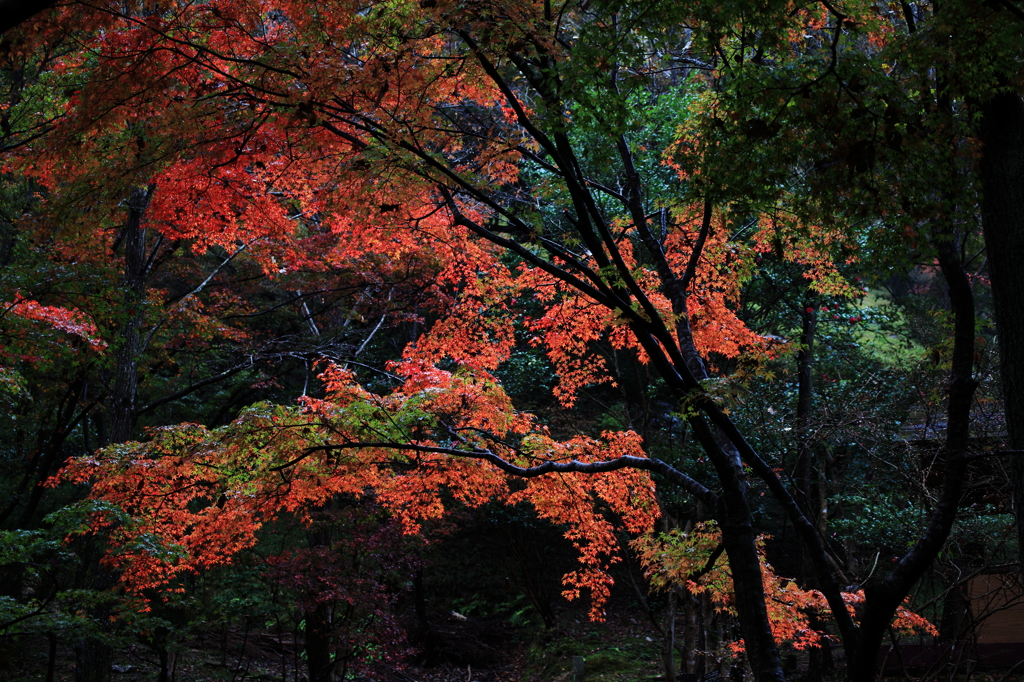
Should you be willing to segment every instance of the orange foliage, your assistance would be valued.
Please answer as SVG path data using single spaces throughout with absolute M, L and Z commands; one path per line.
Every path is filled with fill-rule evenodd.
M 650 476 L 634 467 L 594 474 L 560 470 L 515 484 L 495 463 L 526 469 L 551 463 L 580 465 L 645 455 L 639 434 L 620 432 L 558 440 L 531 417 L 516 411 L 493 374 L 514 348 L 516 329 L 527 328 L 558 370 L 557 398 L 570 406 L 581 387 L 615 380 L 593 346 L 601 340 L 650 360 L 633 329 L 638 317 L 676 333 L 679 325 L 665 290 L 664 275 L 635 253 L 640 228 L 622 216 L 608 216 L 616 237 L 573 256 L 612 289 L 628 274 L 639 291 L 622 310 L 596 299 L 535 263 L 508 265 L 500 247 L 469 230 L 495 216 L 496 206 L 464 198 L 512 188 L 520 179 L 520 161 L 540 143 L 519 118 L 534 111 L 526 97 L 504 92 L 487 74 L 478 49 L 461 45 L 441 27 L 460 15 L 468 33 L 483 32 L 493 55 L 522 41 L 559 59 L 566 48 L 545 29 L 550 2 L 494 2 L 502 21 L 465 14 L 458 0 L 390 3 L 367 11 L 365 2 L 339 0 L 329 6 L 285 2 L 273 12 L 254 0 L 164 1 L 148 4 L 146 17 L 128 16 L 120 3 L 107 2 L 102 11 L 68 7 L 81 26 L 99 28 L 89 53 L 68 55 L 57 68 L 83 77 L 53 137 L 25 147 L 24 158 L 9 165 L 50 188 L 96 183 L 109 165 L 126 169 L 118 202 L 136 185 L 154 185 L 146 226 L 201 253 L 217 246 L 232 254 L 243 248 L 268 277 L 341 268 L 372 284 L 409 280 L 426 291 L 433 323 L 390 368 L 402 384 L 388 395 L 371 394 L 340 366 L 326 367 L 324 399 L 304 398 L 299 407 L 253 406 L 222 430 L 187 424 L 153 431 L 147 442 L 115 445 L 95 456 L 70 461 L 61 479 L 92 484 L 90 495 L 117 508 L 93 522 L 112 536 L 111 561 L 132 591 L 171 584 L 177 575 L 219 564 L 255 542 L 258 528 L 282 512 L 306 513 L 335 495 L 373 496 L 411 532 L 444 513 L 446 495 L 466 505 L 531 503 L 542 517 L 567 526 L 566 536 L 580 552 L 580 568 L 564 578 L 566 597 L 590 590 L 595 618 L 609 595 L 608 569 L 619 551 L 609 508 L 632 533 L 648 532 L 658 514 Z M 755 252 L 781 244 L 786 258 L 807 266 L 817 288 L 834 294 L 845 291 L 827 247 L 843 239 L 828 229 L 775 218 L 761 224 L 753 250 L 731 241 L 724 211 L 717 210 L 686 295 L 694 346 L 701 355 L 769 354 L 768 342 L 747 328 L 736 314 L 742 284 L 751 273 Z M 778 636 L 802 648 L 818 636 L 792 617 L 818 598 L 780 579 L 762 564 Z M 683 277 L 699 237 L 703 207 L 674 206 L 663 250 L 672 277 Z M 695 180 L 706 141 L 684 128 L 671 152 L 681 180 Z M 471 134 L 452 122 L 456 105 L 474 113 Z M 711 95 L 696 103 L 704 117 L 715 115 L 717 103 Z M 530 317 L 516 303 L 532 296 L 543 311 Z M 186 319 L 202 304 L 189 300 L 170 313 Z M 821 31 L 825 14 L 798 18 Z M 625 265 L 611 274 L 603 264 L 618 259 Z
M 724 552 L 712 565 L 708 565 L 716 549 L 720 550 L 721 534 L 714 522 L 700 522 L 687 532 L 676 529 L 668 533 L 643 535 L 631 543 L 639 558 L 653 589 L 662 590 L 681 588 L 692 594 L 707 593 L 717 609 L 732 613 L 733 587 L 731 575 Z M 772 630 L 777 642 L 791 644 L 796 650 L 819 645 L 823 634 L 810 627 L 809 612 L 826 613 L 829 609 L 825 597 L 818 590 L 805 590 L 789 579 L 778 576 L 764 558 L 764 536 L 760 536 L 758 546 L 765 601 Z M 899 632 L 938 635 L 936 628 L 926 619 L 900 605 L 892 624 Z M 864 601 L 864 590 L 841 593 L 851 615 L 856 617 L 856 607 Z M 741 653 L 743 646 L 741 640 L 729 646 L 734 653 Z
M 22 297 L 16 292 L 13 302 L 6 307 L 6 311 L 24 319 L 43 322 L 60 331 L 80 337 L 87 342 L 92 349 L 101 351 L 107 348 L 107 343 L 98 337 L 98 330 L 95 324 L 83 313 L 57 306 L 47 306 Z
M 409 533 L 443 514 L 445 495 L 473 507 L 495 499 L 506 504 L 531 503 L 542 517 L 567 526 L 566 536 L 580 552 L 581 567 L 563 578 L 568 599 L 590 590 L 593 616 L 600 619 L 611 581 L 606 571 L 617 559 L 616 523 L 601 510 L 610 509 L 632 533 L 649 531 L 658 512 L 648 474 L 631 468 L 608 474 L 558 473 L 527 479 L 525 485 L 509 486 L 511 477 L 478 456 L 485 451 L 497 453 L 519 467 L 546 462 L 596 462 L 623 456 L 644 457 L 639 437 L 633 433 L 604 433 L 601 438 L 553 439 L 527 416 L 514 413 L 505 393 L 486 372 L 464 369 L 448 372 L 411 360 L 395 368 L 406 378 L 403 387 L 388 396 L 373 395 L 355 383 L 350 372 L 331 366 L 323 375 L 329 391 L 327 400 L 306 399 L 301 409 L 254 405 L 229 426 L 212 432 L 195 424 L 155 430 L 149 442 L 113 446 L 95 456 L 69 461 L 61 480 L 92 483 L 91 497 L 109 502 L 119 511 L 96 515 L 92 529 L 109 531 L 114 549 L 107 559 L 120 570 L 124 584 L 133 592 L 171 584 L 177 575 L 229 561 L 234 553 L 255 543 L 258 528 L 285 510 L 303 515 L 335 495 L 372 496 L 395 515 Z

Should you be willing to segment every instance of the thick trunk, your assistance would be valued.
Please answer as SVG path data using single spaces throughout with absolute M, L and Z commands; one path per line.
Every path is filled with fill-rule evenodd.
M 335 662 L 331 652 L 331 641 L 330 632 L 331 628 L 330 605 L 326 604 L 320 604 L 312 611 L 304 614 L 306 625 L 304 646 L 307 657 L 310 682 L 334 682 L 334 674 Z
M 130 196 L 128 204 L 128 218 L 121 238 L 125 252 L 124 289 L 124 322 L 120 331 L 116 351 L 115 377 L 110 402 L 110 419 L 109 438 L 113 444 L 130 440 L 135 422 L 135 408 L 138 379 L 138 355 L 141 349 L 141 332 L 146 292 L 146 232 L 143 222 L 144 214 L 152 193 L 152 188 L 139 188 Z
M 161 647 L 158 652 L 160 665 L 160 669 L 157 682 L 175 682 L 176 672 L 176 652 Z
M 138 379 L 138 356 L 145 295 L 145 232 L 143 218 L 152 193 L 152 187 L 135 189 L 128 201 L 128 216 L 121 239 L 125 250 L 124 284 L 125 288 L 124 311 L 125 320 L 120 331 L 116 354 L 114 383 L 109 404 L 110 428 L 107 434 L 110 443 L 120 443 L 130 439 L 134 424 L 135 397 Z M 109 644 L 97 638 L 80 640 L 76 647 L 76 682 L 104 682 L 109 681 L 113 651 Z M 83 557 L 83 565 L 87 565 L 95 574 L 94 582 L 99 590 L 109 588 L 115 581 L 107 569 L 99 563 L 99 553 Z M 90 610 L 90 616 L 105 627 L 109 617 L 109 608 L 95 607 Z
M 74 648 L 76 661 L 75 674 L 75 682 L 110 682 L 112 669 L 113 649 L 107 644 L 97 639 L 82 639 L 77 642 Z
M 814 346 L 817 323 L 817 296 L 809 291 L 801 307 L 801 317 L 802 323 L 800 349 L 797 354 L 798 395 L 796 415 L 797 437 L 798 438 L 794 474 L 797 487 L 797 499 L 808 519 L 813 520 L 824 538 L 823 492 L 819 484 L 818 494 L 814 494 L 811 425 L 814 397 L 813 369 L 814 359 Z M 824 674 L 832 672 L 833 666 L 828 638 L 823 635 L 821 647 L 811 647 L 808 652 L 808 680 L 820 680 Z M 811 565 L 807 547 L 801 543 L 801 569 L 800 580 L 805 585 L 816 585 L 816 574 Z M 824 623 L 816 615 L 812 615 L 810 621 L 812 628 L 825 635 Z
M 310 682 L 335 682 L 336 659 L 331 653 L 332 645 L 333 608 L 331 603 L 319 602 L 312 610 L 304 612 L 305 628 L 304 648 L 307 657 L 309 677 Z M 307 534 L 310 547 L 329 547 L 332 541 L 330 523 L 316 522 Z M 334 506 L 334 500 L 329 500 L 322 510 L 331 510 Z
M 419 626 L 424 629 L 429 626 L 426 610 L 425 592 L 423 582 L 423 568 L 417 568 L 413 580 L 415 612 Z
M 666 617 L 664 641 L 663 642 L 663 656 L 664 678 L 666 682 L 676 682 L 676 667 L 674 658 L 675 638 L 676 600 L 677 601 L 676 593 L 670 590 L 668 597 L 669 602 Z
M 45 682 L 54 682 L 55 678 L 55 672 L 57 655 L 58 639 L 55 633 L 51 632 L 46 634 L 48 642 L 48 658 Z
M 817 614 L 811 614 L 809 620 L 810 627 L 822 635 L 820 647 L 811 647 L 808 651 L 808 661 L 807 680 L 820 680 L 834 672 L 835 666 L 832 656 L 831 644 L 828 637 L 824 621 Z
M 757 682 L 780 682 L 785 680 L 781 659 L 772 632 L 766 609 L 760 563 L 756 548 L 756 533 L 744 498 L 742 508 L 738 510 L 728 510 L 719 521 L 722 532 L 722 539 L 729 562 L 735 593 L 735 605 L 748 659 Z
M 111 668 L 113 656 L 113 648 L 105 640 L 98 637 L 85 637 L 76 641 L 74 645 L 75 663 L 75 682 L 108 682 L 111 678 Z M 99 563 L 104 550 L 100 542 L 96 537 L 87 537 L 82 540 L 78 550 L 80 562 L 76 570 L 72 585 L 73 589 L 87 591 L 97 595 L 105 593 L 113 587 L 116 581 L 111 573 Z M 106 629 L 110 627 L 112 613 L 108 603 L 103 599 L 88 608 L 88 615 L 100 629 Z
M 738 453 L 732 443 L 720 432 L 714 433 L 702 418 L 691 418 L 690 424 L 716 469 L 717 475 L 722 488 L 715 517 L 722 534 L 722 543 L 728 560 L 734 588 L 735 607 L 748 659 L 756 682 L 780 682 L 785 680 L 781 659 L 768 616 L 765 600 L 760 559 L 757 549 L 757 536 L 748 499 L 748 486 Z
M 1016 93 L 1004 93 L 991 98 L 982 107 L 983 119 L 980 138 L 983 144 L 983 156 L 980 166 L 983 197 L 982 218 L 987 260 L 991 282 L 999 344 L 1003 402 L 1010 449 L 1017 451 L 1024 450 L 1024 321 L 1024 271 L 1019 262 L 1024 250 L 1024 103 Z M 1022 563 L 1024 567 L 1024 455 L 1013 454 L 1011 468 L 1013 498 Z

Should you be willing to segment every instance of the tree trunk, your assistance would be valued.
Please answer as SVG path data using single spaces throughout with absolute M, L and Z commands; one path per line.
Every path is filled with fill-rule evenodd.
M 811 417 L 813 409 L 814 388 L 813 379 L 814 346 L 817 323 L 817 296 L 809 290 L 800 310 L 802 324 L 800 349 L 797 355 L 798 395 L 796 417 L 798 445 L 794 475 L 797 487 L 797 498 L 809 520 L 817 520 L 818 528 L 823 520 L 823 492 L 820 485 L 817 495 L 813 494 L 811 431 Z M 811 647 L 808 651 L 808 667 L 807 678 L 812 681 L 821 680 L 824 674 L 832 672 L 833 668 L 830 645 L 825 633 L 824 624 L 816 614 L 811 614 L 809 618 L 810 627 L 823 635 L 820 647 Z M 810 561 L 806 545 L 800 543 L 801 571 L 800 580 L 805 586 L 816 584 L 814 569 L 809 568 Z
M 813 376 L 814 344 L 817 321 L 814 294 L 809 292 L 801 310 L 802 328 L 800 342 L 800 349 L 797 354 L 798 390 L 796 421 L 798 443 L 794 476 L 797 486 L 797 498 L 809 520 L 817 519 L 819 511 L 813 501 L 811 447 L 809 433 L 811 412 L 813 407 Z M 809 576 L 800 576 L 805 579 Z
M 1014 92 L 997 95 L 984 103 L 980 137 L 983 144 L 983 155 L 980 166 L 982 189 L 982 220 L 997 329 L 1004 411 L 1010 450 L 1024 451 L 1024 323 L 1024 270 L 1019 262 L 1024 250 L 1024 101 Z M 1011 461 L 1012 492 L 1020 551 L 1021 566 L 1024 567 L 1024 455 L 1014 454 Z
M 73 589 L 88 591 L 97 595 L 102 594 L 110 590 L 116 582 L 113 576 L 100 562 L 103 551 L 102 543 L 93 535 L 81 540 L 78 551 L 80 559 L 73 581 Z M 110 682 L 113 648 L 105 640 L 98 637 L 85 637 L 75 642 L 74 648 L 75 658 L 75 682 Z M 88 607 L 88 615 L 100 630 L 108 631 L 110 626 L 111 609 L 108 603 L 101 598 L 98 603 Z
M 320 604 L 312 611 L 304 614 L 306 624 L 304 645 L 307 656 L 310 682 L 334 682 L 334 660 L 331 654 L 331 643 L 330 632 L 331 628 L 330 605 L 326 604 Z
M 676 603 L 677 599 L 675 590 L 669 590 L 668 597 L 668 606 L 666 618 L 663 646 L 663 656 L 664 678 L 666 682 L 676 682 L 676 667 L 674 659 L 675 637 Z
M 116 351 L 115 377 L 109 405 L 110 418 L 109 441 L 102 444 L 125 442 L 131 438 L 135 417 L 134 413 L 138 374 L 138 362 L 145 295 L 146 265 L 144 215 L 153 191 L 152 187 L 136 189 L 129 198 L 127 219 L 121 239 L 125 249 L 124 283 L 125 287 L 124 312 L 125 320 L 120 331 Z M 87 638 L 76 644 L 76 682 L 105 682 L 109 681 L 113 651 L 109 644 L 97 638 Z M 98 590 L 108 589 L 116 581 L 106 568 L 100 564 L 98 551 L 83 558 L 83 564 L 91 564 Z M 109 610 L 104 607 L 93 607 L 89 613 L 103 628 L 108 626 Z
M 125 251 L 124 284 L 125 288 L 124 311 L 125 320 L 120 331 L 116 349 L 115 377 L 110 403 L 110 423 L 109 434 L 110 442 L 118 443 L 130 440 L 135 422 L 135 408 L 138 379 L 138 355 L 141 349 L 141 331 L 146 293 L 146 231 L 142 220 L 154 189 L 150 188 L 137 188 L 128 200 L 128 216 L 121 238 Z
M 319 601 L 313 609 L 304 613 L 305 627 L 304 647 L 308 661 L 309 682 L 334 682 L 336 661 L 331 652 L 332 639 L 331 635 L 333 604 Z M 330 524 L 322 521 L 316 521 L 307 534 L 309 547 L 326 547 L 331 545 L 332 538 Z M 334 500 L 330 499 L 320 510 L 327 511 L 334 508 Z
M 57 635 L 52 632 L 48 632 L 46 636 L 48 641 L 48 656 L 46 677 L 44 682 L 54 682 L 55 678 L 55 673 L 57 653 L 58 641 Z
M 785 678 L 780 655 L 772 633 L 765 602 L 760 563 L 756 548 L 756 533 L 747 507 L 746 514 L 727 513 L 719 522 L 722 532 L 722 541 L 728 558 L 735 591 L 735 605 L 747 655 L 756 682 L 783 682 Z
M 75 682 L 110 682 L 111 676 L 113 653 L 112 647 L 100 640 L 92 638 L 87 638 L 78 641 L 74 648 L 76 661 L 75 676 Z
M 176 670 L 176 652 L 165 647 L 161 647 L 158 651 L 160 665 L 160 669 L 157 682 L 175 682 Z
M 748 498 L 748 486 L 738 446 L 722 431 L 712 426 L 701 416 L 694 416 L 688 420 L 694 434 L 711 460 L 722 488 L 718 508 L 713 515 L 722 533 L 722 543 L 728 559 L 734 587 L 735 605 L 748 660 L 757 682 L 781 682 L 785 680 L 781 659 L 772 631 L 766 608 L 760 561 L 756 546 L 757 538 Z M 685 297 L 677 297 L 673 302 L 673 311 L 678 317 L 676 332 L 687 365 L 685 369 L 702 381 L 709 376 L 693 341 Z
M 875 682 L 878 652 L 896 611 L 914 584 L 925 573 L 945 544 L 959 508 L 967 472 L 967 449 L 969 442 L 970 412 L 977 383 L 973 376 L 975 325 L 974 298 L 969 278 L 960 260 L 957 235 L 951 230 L 936 230 L 933 240 L 937 253 L 941 271 L 948 286 L 951 307 L 954 314 L 954 342 L 949 383 L 946 435 L 942 456 L 944 469 L 942 488 L 937 501 L 929 516 L 927 526 L 914 545 L 898 562 L 889 574 L 864 586 L 865 594 L 864 609 L 857 635 L 854 655 L 848 659 L 848 679 L 852 682 Z

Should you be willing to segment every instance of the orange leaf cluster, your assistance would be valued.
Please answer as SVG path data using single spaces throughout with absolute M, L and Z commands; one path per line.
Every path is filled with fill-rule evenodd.
M 301 409 L 255 405 L 227 427 L 212 432 L 195 424 L 157 430 L 148 442 L 112 446 L 94 457 L 71 460 L 61 475 L 63 480 L 92 483 L 91 497 L 112 504 L 119 512 L 96 515 L 93 529 L 108 531 L 114 549 L 108 560 L 122 571 L 123 581 L 132 592 L 171 584 L 177 575 L 229 561 L 232 555 L 256 542 L 257 529 L 283 511 L 303 515 L 335 495 L 372 496 L 411 532 L 444 514 L 446 496 L 472 507 L 494 500 L 507 504 L 530 503 L 544 519 L 567 526 L 566 536 L 580 552 L 581 568 L 565 576 L 566 597 L 576 598 L 584 588 L 591 592 L 593 617 L 599 618 L 612 581 L 607 572 L 618 551 L 614 520 L 602 510 L 610 509 L 632 533 L 649 531 L 658 513 L 648 474 L 631 468 L 607 474 L 557 473 L 526 479 L 525 484 L 509 485 L 513 479 L 479 455 L 491 451 L 515 466 L 529 467 L 548 462 L 591 462 L 644 456 L 639 435 L 629 432 L 557 442 L 525 415 L 515 413 L 506 395 L 489 375 L 465 369 L 449 371 L 409 359 L 396 368 L 406 381 L 391 395 L 373 395 L 358 385 L 349 371 L 332 365 L 323 373 L 329 397 L 325 400 L 306 399 Z
M 93 350 L 101 351 L 107 348 L 106 342 L 99 338 L 99 333 L 97 327 L 87 316 L 80 312 L 57 306 L 47 306 L 22 297 L 16 292 L 13 302 L 6 307 L 7 311 L 23 319 L 43 322 L 60 331 L 77 336 L 86 341 Z
M 700 522 L 687 532 L 675 530 L 668 533 L 643 535 L 630 543 L 638 555 L 652 588 L 659 590 L 681 588 L 692 594 L 708 593 L 716 608 L 731 612 L 733 587 L 731 575 L 724 552 L 711 567 L 708 563 L 721 542 L 721 533 L 714 522 Z M 829 609 L 825 597 L 818 590 L 805 590 L 791 580 L 777 575 L 764 558 L 764 535 L 759 540 L 762 582 L 769 619 L 776 641 L 780 644 L 787 643 L 797 650 L 820 645 L 822 633 L 810 627 L 809 613 L 826 613 Z M 937 635 L 937 630 L 928 620 L 900 605 L 892 625 L 900 632 L 919 632 Z M 864 590 L 851 593 L 843 592 L 842 596 L 851 615 L 856 616 L 856 607 L 864 601 Z M 735 654 L 743 651 L 742 640 L 730 645 Z

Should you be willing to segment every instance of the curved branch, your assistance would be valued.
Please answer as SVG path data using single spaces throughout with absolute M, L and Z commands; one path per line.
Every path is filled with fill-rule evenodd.
M 438 446 L 431 446 L 412 443 L 356 441 L 338 444 L 315 446 L 305 449 L 302 455 L 287 463 L 271 469 L 275 471 L 283 470 L 301 461 L 314 452 L 374 448 L 382 448 L 452 456 L 487 461 L 506 473 L 520 478 L 531 478 L 551 473 L 603 473 L 626 468 L 650 471 L 664 476 L 706 504 L 713 509 L 717 507 L 718 495 L 662 460 L 628 455 L 597 462 L 583 462 L 576 460 L 560 462 L 548 461 L 533 467 L 521 467 L 488 450 L 477 448 L 467 450 Z

